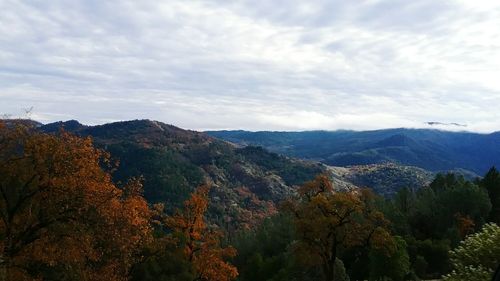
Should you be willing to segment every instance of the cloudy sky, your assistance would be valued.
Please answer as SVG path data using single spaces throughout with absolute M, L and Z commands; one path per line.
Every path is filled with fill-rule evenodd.
M 25 108 L 33 107 L 31 117 L 45 123 L 58 120 L 77 119 L 86 124 L 96 124 L 119 120 L 150 118 L 190 129 L 236 129 L 263 130 L 354 129 L 358 130 L 395 127 L 425 127 L 428 121 L 467 124 L 466 130 L 485 132 L 500 130 L 500 1 L 438 1 L 434 0 L 354 1 L 347 0 L 315 1 L 282 0 L 206 1 L 175 0 L 153 1 L 52 0 L 44 1 L 0 0 L 0 114 L 22 115 Z

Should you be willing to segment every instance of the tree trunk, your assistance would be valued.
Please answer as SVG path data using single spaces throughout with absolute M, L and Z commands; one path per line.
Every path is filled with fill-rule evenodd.
M 333 247 L 332 245 L 331 254 L 329 260 L 327 260 L 323 266 L 323 270 L 325 279 L 325 281 L 335 281 L 335 274 L 336 276 L 335 268 L 335 264 L 337 253 L 337 248 L 335 243 Z
M 326 281 L 330 281 L 334 280 L 333 277 L 333 269 L 328 262 L 323 265 L 323 270 L 324 280 Z
M 5 245 L 3 250 L 3 254 L 4 255 L 0 256 L 0 281 L 7 281 L 11 279 L 8 277 L 9 273 L 10 261 L 11 260 L 9 254 L 8 246 L 7 245 Z M 6 240 L 6 243 L 7 244 L 11 244 L 7 242 Z M 10 241 L 10 239 L 5 239 L 8 240 Z

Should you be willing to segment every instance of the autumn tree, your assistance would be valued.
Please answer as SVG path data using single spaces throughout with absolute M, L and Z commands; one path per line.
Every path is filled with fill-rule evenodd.
M 183 210 L 179 210 L 172 216 L 166 218 L 165 222 L 167 227 L 173 230 L 174 237 L 178 239 L 179 243 L 182 247 L 186 258 L 192 265 L 195 275 L 195 280 L 206 281 L 227 281 L 234 280 L 238 274 L 237 269 L 229 263 L 225 261 L 225 258 L 234 257 L 236 253 L 235 249 L 231 247 L 222 247 L 221 244 L 222 233 L 207 226 L 204 216 L 208 206 L 208 194 L 210 187 L 207 185 L 203 185 L 195 190 L 187 201 L 185 201 Z
M 93 147 L 91 139 L 82 139 L 64 132 L 54 135 L 40 133 L 27 126 L 1 122 L 0 127 L 0 256 L 1 274 L 8 280 L 31 280 L 35 279 L 56 280 L 126 280 L 130 266 L 136 261 L 139 249 L 144 241 L 149 239 L 151 231 L 149 224 L 150 211 L 141 193 L 141 183 L 137 180 L 132 180 L 121 189 L 113 184 L 109 173 L 103 171 L 102 166 L 108 162 L 108 154 Z
M 377 249 L 390 251 L 393 246 L 393 241 L 387 229 L 388 222 L 381 213 L 367 204 L 371 195 L 369 191 L 353 192 L 339 192 L 335 191 L 327 175 L 320 175 L 313 180 L 304 184 L 298 191 L 298 198 L 287 202 L 284 207 L 293 214 L 295 226 L 298 238 L 297 250 L 304 261 L 321 266 L 325 281 L 331 281 L 336 280 L 335 263 L 340 256 L 340 251 L 358 246 L 373 247 Z

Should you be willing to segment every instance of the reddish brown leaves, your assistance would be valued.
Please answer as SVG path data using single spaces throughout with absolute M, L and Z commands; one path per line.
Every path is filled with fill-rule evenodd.
M 141 188 L 139 181 L 133 182 L 123 191 L 116 187 L 111 181 L 110 175 L 102 170 L 101 165 L 108 163 L 108 155 L 102 151 L 94 148 L 90 138 L 82 139 L 64 132 L 57 136 L 38 133 L 29 128 L 21 126 L 7 126 L 0 124 L 0 227 L 2 266 L 4 272 L 11 280 L 30 280 L 53 274 L 65 274 L 81 280 L 126 280 L 130 266 L 134 261 L 143 242 L 150 237 L 151 229 L 149 225 L 150 211 L 140 192 Z
M 228 281 L 233 280 L 237 277 L 238 273 L 236 268 L 223 259 L 236 256 L 236 250 L 231 247 L 222 247 L 220 241 L 222 237 L 222 233 L 216 230 L 210 229 L 206 224 L 204 216 L 208 206 L 208 193 L 210 188 L 208 185 L 204 185 L 195 190 L 189 199 L 184 204 L 184 209 L 178 212 L 174 215 L 166 219 L 167 226 L 174 230 L 176 236 L 180 239 L 179 244 L 183 245 L 186 258 L 190 261 L 199 280 L 214 281 Z
M 357 192 L 335 192 L 329 179 L 326 175 L 320 175 L 314 180 L 303 185 L 299 190 L 299 197 L 295 200 L 290 200 L 283 207 L 293 214 L 299 241 L 296 248 L 300 253 L 299 258 L 310 264 L 321 265 L 324 272 L 325 280 L 334 280 L 334 264 L 340 249 L 346 249 L 357 246 L 372 246 L 378 248 L 391 248 L 392 238 L 387 230 L 388 222 L 380 212 L 373 208 L 373 194 L 364 190 Z

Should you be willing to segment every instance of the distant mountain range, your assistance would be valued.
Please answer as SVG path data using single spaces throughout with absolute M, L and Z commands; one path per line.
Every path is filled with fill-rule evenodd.
M 236 131 L 210 131 L 206 133 L 212 136 L 226 140 L 241 146 L 250 145 L 262 146 L 274 152 L 293 157 L 316 160 L 331 166 L 344 166 L 389 163 L 419 167 L 430 171 L 467 170 L 482 175 L 493 165 L 500 166 L 500 132 L 488 134 L 481 134 L 466 132 L 453 132 L 429 129 L 409 129 L 399 128 L 368 131 L 349 131 L 345 130 L 335 131 L 278 132 L 260 131 L 262 132 Z

